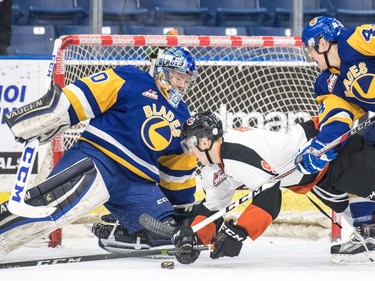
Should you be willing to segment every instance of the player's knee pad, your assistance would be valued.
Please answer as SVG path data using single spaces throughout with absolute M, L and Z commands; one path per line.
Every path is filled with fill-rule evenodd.
M 43 218 L 29 218 L 19 217 L 12 214 L 7 210 L 7 202 L 0 205 L 0 256 L 5 254 L 33 240 L 67 224 L 73 222 L 102 204 L 109 199 L 109 194 L 99 170 L 91 159 L 86 158 L 69 168 L 62 171 L 29 191 L 26 203 L 35 206 L 40 206 L 47 205 L 52 207 L 56 207 L 56 211 L 50 216 Z

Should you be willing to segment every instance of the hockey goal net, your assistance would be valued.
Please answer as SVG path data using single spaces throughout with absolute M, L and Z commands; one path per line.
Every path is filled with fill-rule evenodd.
M 317 112 L 317 106 L 313 96 L 313 82 L 319 71 L 315 65 L 306 61 L 305 54 L 299 37 L 252 37 L 230 36 L 161 36 L 150 35 L 144 36 L 116 35 L 78 35 L 61 37 L 61 47 L 58 53 L 54 74 L 54 81 L 62 87 L 82 77 L 119 65 L 134 65 L 147 71 L 150 71 L 151 63 L 146 54 L 152 47 L 180 46 L 188 48 L 197 61 L 198 77 L 195 85 L 186 96 L 185 100 L 192 112 L 210 110 L 219 113 L 226 128 L 235 127 L 257 127 L 273 130 L 281 130 L 290 125 L 307 120 Z M 299 195 L 283 189 L 283 203 L 280 215 L 267 232 L 272 235 L 318 237 L 329 235 L 337 238 L 337 229 L 332 230 L 332 223 L 303 195 Z M 69 130 L 63 135 L 55 139 L 51 147 L 46 154 L 45 160 L 41 169 L 44 173 L 48 172 L 64 151 L 72 145 L 85 127 L 84 122 Z M 102 207 L 83 219 L 91 221 L 106 213 L 106 209 Z M 313 195 L 309 194 L 327 213 L 331 216 L 331 210 L 317 200 Z M 244 204 L 232 212 L 237 215 L 248 205 Z M 203 192 L 198 189 L 197 198 L 202 200 Z M 236 196 L 241 197 L 246 191 L 238 191 Z

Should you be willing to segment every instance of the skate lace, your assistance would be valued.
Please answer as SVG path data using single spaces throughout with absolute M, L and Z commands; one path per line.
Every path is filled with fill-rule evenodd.
M 369 250 L 365 241 L 365 239 L 362 235 L 360 228 L 355 228 L 353 232 L 350 237 L 350 241 L 355 245 L 360 244 L 365 248 L 366 252 L 367 252 L 371 251 Z

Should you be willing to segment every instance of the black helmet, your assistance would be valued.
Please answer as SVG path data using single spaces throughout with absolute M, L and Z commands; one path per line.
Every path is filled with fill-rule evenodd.
M 181 134 L 182 140 L 181 144 L 185 152 L 189 149 L 189 146 L 193 145 L 199 148 L 198 143 L 199 139 L 206 138 L 212 141 L 212 142 L 217 139 L 223 135 L 223 126 L 221 121 L 214 113 L 210 112 L 201 112 L 194 114 L 182 125 Z M 191 138 L 194 143 L 187 143 Z

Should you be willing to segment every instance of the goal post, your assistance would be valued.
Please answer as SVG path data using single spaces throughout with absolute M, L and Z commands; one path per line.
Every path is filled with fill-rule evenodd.
M 57 55 L 53 81 L 63 87 L 78 79 L 112 67 L 123 65 L 133 65 L 149 72 L 151 63 L 147 56 L 147 50 L 152 47 L 161 47 L 180 46 L 188 49 L 196 60 L 198 69 L 197 81 L 184 98 L 191 112 L 207 110 L 216 112 L 221 116 L 225 128 L 240 127 L 256 127 L 272 130 L 282 130 L 288 126 L 307 120 L 317 113 L 317 106 L 313 93 L 313 85 L 316 77 L 320 72 L 314 63 L 307 62 L 303 45 L 299 37 L 243 36 L 199 36 L 131 35 L 70 35 L 61 37 L 62 45 Z M 332 223 L 303 195 L 299 195 L 287 190 L 283 190 L 283 203 L 281 212 L 277 220 L 272 224 L 275 228 L 275 234 L 298 236 L 305 231 L 315 231 L 306 235 L 310 237 L 320 237 L 328 234 L 334 239 L 339 238 L 340 232 L 332 228 Z M 52 166 L 52 159 L 58 160 L 58 154 L 69 148 L 85 127 L 85 122 L 70 129 L 55 141 L 45 159 Z M 321 202 L 316 201 L 327 213 L 331 214 L 331 210 Z M 98 217 L 106 208 L 101 208 L 94 216 Z M 233 214 L 239 213 L 246 206 L 240 206 Z M 287 232 L 292 227 L 298 227 L 298 231 Z M 197 198 L 203 197 L 202 193 L 198 189 Z M 237 191 L 237 197 L 242 196 L 244 191 Z M 49 171 L 44 166 L 44 172 Z M 336 213 L 333 218 L 337 219 Z M 313 195 L 308 195 L 316 199 Z

